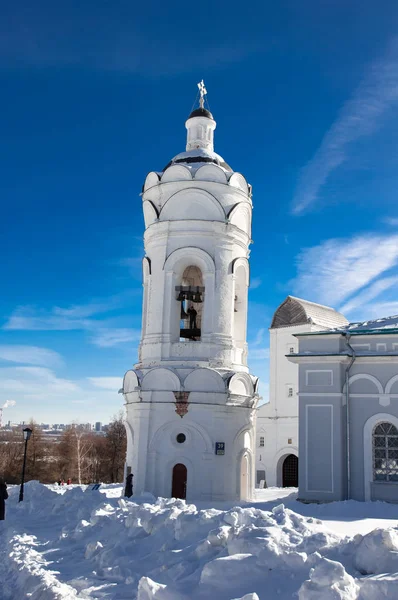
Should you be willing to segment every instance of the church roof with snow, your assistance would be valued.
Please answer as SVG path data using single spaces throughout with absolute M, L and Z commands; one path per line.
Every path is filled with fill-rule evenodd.
M 163 172 L 172 165 L 177 164 L 181 164 L 188 167 L 188 168 L 196 170 L 205 164 L 211 163 L 220 166 L 225 171 L 232 173 L 233 171 L 231 167 L 226 163 L 222 157 L 213 151 L 202 148 L 197 148 L 177 154 L 163 169 Z
M 289 295 L 276 310 L 273 317 L 271 325 L 271 329 L 277 328 L 288 327 L 305 324 L 313 324 L 326 329 L 338 328 L 342 328 L 349 325 L 348 320 L 340 313 L 333 308 L 312 302 L 295 297 Z
M 348 323 L 347 325 L 335 328 L 330 331 L 332 333 L 365 334 L 390 333 L 398 332 L 398 315 L 387 317 L 367 321 Z

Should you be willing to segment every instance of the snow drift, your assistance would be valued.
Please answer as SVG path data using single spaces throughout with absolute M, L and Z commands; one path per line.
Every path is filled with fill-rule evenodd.
M 106 486 L 98 491 L 76 486 L 62 488 L 30 482 L 26 486 L 24 503 L 17 504 L 18 489 L 11 489 L 6 522 L 0 523 L 0 532 L 3 540 L 0 561 L 0 578 L 4 600 L 29 596 L 33 600 L 61 600 L 77 598 L 92 598 L 154 600 L 255 600 L 297 597 L 301 600 L 375 600 L 398 597 L 398 529 L 377 529 L 370 533 L 349 538 L 334 533 L 319 519 L 302 516 L 280 504 L 267 511 L 253 506 L 201 510 L 181 500 L 157 498 L 147 495 L 129 501 L 121 498 L 122 486 Z

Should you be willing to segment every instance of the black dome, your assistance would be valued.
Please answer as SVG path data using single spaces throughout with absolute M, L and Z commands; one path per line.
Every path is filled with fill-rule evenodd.
M 213 119 L 213 116 L 211 112 L 204 108 L 198 108 L 191 112 L 191 113 L 188 118 L 199 117 L 205 117 L 211 119 Z

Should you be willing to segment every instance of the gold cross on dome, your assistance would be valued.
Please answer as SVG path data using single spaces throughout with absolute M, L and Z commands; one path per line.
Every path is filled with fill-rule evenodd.
M 202 80 L 202 81 L 197 84 L 200 94 L 200 98 L 199 102 L 200 104 L 200 108 L 203 108 L 204 106 L 204 96 L 207 95 L 207 91 L 205 87 L 205 85 L 203 79 Z

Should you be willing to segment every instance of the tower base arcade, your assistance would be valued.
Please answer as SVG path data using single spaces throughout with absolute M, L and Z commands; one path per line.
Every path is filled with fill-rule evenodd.
M 208 367 L 193 369 L 187 374 L 184 368 L 182 375 L 178 370 L 159 367 L 145 372 L 131 370 L 127 372 L 124 379 L 123 391 L 126 401 L 126 426 L 128 437 L 127 471 L 134 473 L 134 495 L 149 491 L 156 496 L 185 498 L 189 500 L 232 501 L 249 499 L 254 485 L 254 430 L 255 408 L 257 401 L 256 379 L 246 373 L 222 372 Z

